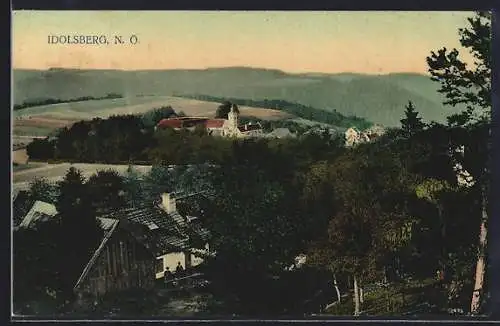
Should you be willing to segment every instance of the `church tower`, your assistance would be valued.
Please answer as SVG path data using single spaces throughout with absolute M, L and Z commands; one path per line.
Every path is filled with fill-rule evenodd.
M 238 113 L 235 109 L 235 105 L 233 103 L 230 110 L 230 111 L 228 114 L 228 125 L 230 130 L 234 131 L 237 129 L 238 125 L 238 118 L 239 114 Z

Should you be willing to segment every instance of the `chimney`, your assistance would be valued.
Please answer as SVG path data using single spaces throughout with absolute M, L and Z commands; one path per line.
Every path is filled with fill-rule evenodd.
M 171 213 L 176 212 L 176 201 L 174 197 L 171 194 L 167 193 L 163 193 L 162 196 L 162 205 L 164 209 L 167 213 Z

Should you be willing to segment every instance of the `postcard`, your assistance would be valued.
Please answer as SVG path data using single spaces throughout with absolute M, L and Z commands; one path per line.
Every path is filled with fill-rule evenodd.
M 489 206 L 491 102 L 491 12 L 359 11 L 57 11 L 19 10 L 12 13 L 12 316 L 18 319 L 234 319 L 367 318 L 371 317 L 416 318 L 487 315 L 490 297 L 487 248 Z

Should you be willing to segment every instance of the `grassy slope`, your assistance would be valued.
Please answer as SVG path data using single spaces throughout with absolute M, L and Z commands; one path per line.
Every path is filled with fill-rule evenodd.
M 14 101 L 19 104 L 23 101 L 51 97 L 65 99 L 83 96 L 102 96 L 112 92 L 130 96 L 139 95 L 148 95 L 167 96 L 175 93 L 208 94 L 213 96 L 255 99 L 281 99 L 327 110 L 335 109 L 339 112 L 347 115 L 354 114 L 374 122 L 390 126 L 398 125 L 408 100 L 412 100 L 425 119 L 443 121 L 450 111 L 441 105 L 441 96 L 436 91 L 438 86 L 426 76 L 415 74 L 392 74 L 379 76 L 355 74 L 288 74 L 281 71 L 249 68 L 239 68 L 218 68 L 202 70 L 167 70 L 145 71 L 80 70 L 14 71 Z
M 178 112 L 182 111 L 188 115 L 213 117 L 215 114 L 219 103 L 201 101 L 167 96 L 151 96 L 131 97 L 116 99 L 96 100 L 46 105 L 27 108 L 13 112 L 14 120 L 14 126 L 13 133 L 16 135 L 48 135 L 55 129 L 82 119 L 88 120 L 97 117 L 106 118 L 112 115 L 121 114 L 135 114 L 144 113 L 154 108 L 170 105 Z M 284 112 L 265 108 L 258 108 L 242 106 L 240 109 L 242 116 L 251 116 L 266 120 L 293 118 L 293 116 Z

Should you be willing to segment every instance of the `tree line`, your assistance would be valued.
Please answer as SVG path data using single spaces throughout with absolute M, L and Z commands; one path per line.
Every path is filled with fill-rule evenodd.
M 106 119 L 95 118 L 89 121 L 80 121 L 71 126 L 60 129 L 55 137 L 42 139 L 36 139 L 27 145 L 27 152 L 31 160 L 57 161 L 61 160 L 73 162 L 96 163 L 144 163 L 191 164 L 208 162 L 221 163 L 232 157 L 235 144 L 243 141 L 210 136 L 204 127 L 199 127 L 193 132 L 186 130 L 176 130 L 169 128 L 155 131 L 154 127 L 161 119 L 180 115 L 170 107 L 166 107 L 153 110 L 143 115 L 123 115 L 113 116 Z M 325 146 L 329 146 L 328 142 L 322 144 L 322 139 L 328 137 L 323 134 L 309 134 L 289 142 L 302 149 L 303 155 L 309 155 L 312 151 L 321 152 Z M 277 139 L 244 140 L 245 143 L 273 144 L 283 142 Z M 283 126 L 291 127 L 292 131 L 303 132 L 308 129 L 283 122 Z M 269 124 L 264 124 L 264 128 L 270 129 L 279 126 L 279 123 L 273 122 Z M 337 141 L 341 142 L 342 137 L 338 137 Z M 256 122 L 251 117 L 248 121 Z M 328 135 L 329 139 L 334 135 Z
M 217 97 L 206 95 L 201 95 L 179 94 L 175 96 L 195 99 L 204 101 L 224 103 L 224 102 L 228 102 L 242 106 L 259 107 L 264 108 L 275 109 L 289 113 L 300 118 L 328 124 L 339 127 L 348 128 L 353 126 L 361 130 L 369 128 L 372 124 L 372 123 L 363 118 L 352 116 L 345 116 L 335 111 L 329 111 L 315 108 L 297 103 L 293 103 L 282 100 L 267 100 L 269 99 L 259 100 Z
M 71 99 L 63 99 L 51 98 L 35 100 L 25 101 L 20 104 L 14 104 L 13 110 L 15 111 L 31 107 L 49 105 L 54 104 L 67 103 L 87 101 L 94 100 L 99 100 L 110 99 L 123 98 L 123 95 L 115 93 L 110 93 L 102 97 L 84 96 L 80 97 Z

